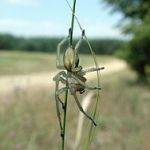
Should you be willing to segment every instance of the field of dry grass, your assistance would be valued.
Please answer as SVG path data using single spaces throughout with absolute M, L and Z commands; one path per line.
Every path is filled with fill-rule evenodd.
M 51 72 L 55 70 L 56 70 L 56 61 L 55 63 L 56 58 L 56 54 L 49 53 L 31 52 L 12 51 L 0 51 L 0 76 L 7 75 L 26 74 L 40 72 Z M 86 66 L 89 65 L 93 65 L 94 63 L 93 58 L 89 55 L 80 55 L 80 58 L 82 65 Z M 97 56 L 99 63 L 104 63 L 112 61 L 113 58 L 110 56 Z
M 149 128 L 150 120 L 150 109 L 150 87 L 143 85 L 139 85 L 134 82 L 136 75 L 127 68 L 123 70 L 105 75 L 102 74 L 101 80 L 101 84 L 102 88 L 101 95 L 100 115 L 98 121 L 99 126 L 97 127 L 95 136 L 90 149 L 93 150 L 108 150 L 112 149 L 117 150 L 150 150 L 150 145 L 149 141 L 150 137 L 150 126 Z M 5 150 L 42 150 L 40 149 L 49 150 L 58 150 L 60 142 L 59 129 L 55 106 L 54 93 L 54 89 L 52 88 L 50 89 L 46 87 L 41 85 L 27 88 L 16 87 L 10 92 L 0 93 L 0 149 Z M 70 150 L 73 144 L 75 138 L 78 113 L 78 109 L 73 99 L 69 97 L 68 111 L 67 122 L 67 136 L 66 149 Z M 84 123 L 84 131 L 82 135 L 84 137 L 87 130 L 86 126 L 89 126 L 89 121 L 86 119 Z M 80 101 L 84 95 L 79 96 Z

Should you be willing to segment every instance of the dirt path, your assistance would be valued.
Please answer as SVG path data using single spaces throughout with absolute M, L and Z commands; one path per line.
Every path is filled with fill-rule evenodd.
M 22 89 L 27 88 L 33 86 L 47 86 L 48 88 L 53 87 L 55 83 L 54 83 L 52 79 L 54 76 L 58 71 L 57 72 L 53 72 L 39 73 L 35 73 L 27 75 L 23 75 L 7 76 L 1 76 L 0 79 L 0 94 L 2 93 L 11 91 L 20 88 Z M 101 73 L 103 75 L 116 72 L 121 70 L 125 69 L 127 65 L 126 64 L 124 61 L 118 60 L 117 59 L 109 63 L 101 65 L 105 67 L 105 70 L 102 70 Z M 90 72 L 87 76 L 88 79 L 94 79 L 96 77 L 95 74 L 91 73 Z

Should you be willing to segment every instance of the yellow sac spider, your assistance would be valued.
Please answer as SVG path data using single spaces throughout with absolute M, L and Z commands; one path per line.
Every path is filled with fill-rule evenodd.
M 81 95 L 84 91 L 85 93 L 85 89 L 90 90 L 96 90 L 96 89 L 100 90 L 102 88 L 98 87 L 91 87 L 89 86 L 85 83 L 87 79 L 84 76 L 86 73 L 91 72 L 97 71 L 103 69 L 104 69 L 104 67 L 98 68 L 91 68 L 83 70 L 82 66 L 79 65 L 79 60 L 78 51 L 82 41 L 83 41 L 85 34 L 84 30 L 82 31 L 82 35 L 80 39 L 77 43 L 75 47 L 69 46 L 66 50 L 63 56 L 63 65 L 61 65 L 60 56 L 60 51 L 65 42 L 70 39 L 71 32 L 72 32 L 70 28 L 69 33 L 69 35 L 60 42 L 57 47 L 57 51 L 56 66 L 59 70 L 60 69 L 65 71 L 60 71 L 53 79 L 56 83 L 55 95 L 56 105 L 57 114 L 61 130 L 62 132 L 63 130 L 61 118 L 61 115 L 59 107 L 59 103 L 61 103 L 64 109 L 64 104 L 60 98 L 59 95 L 68 90 L 70 91 L 70 93 L 74 98 L 80 111 L 89 119 L 92 121 L 95 126 L 96 126 L 96 124 L 94 120 L 84 111 L 77 97 L 76 93 L 79 92 Z M 59 84 L 60 82 L 66 86 L 62 88 L 59 88 Z

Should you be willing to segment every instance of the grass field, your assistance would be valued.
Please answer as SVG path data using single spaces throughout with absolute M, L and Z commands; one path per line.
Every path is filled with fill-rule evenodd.
M 37 72 L 47 72 L 52 71 L 56 69 L 56 54 L 42 53 L 38 53 L 30 52 L 32 53 L 27 52 L 13 51 L 14 52 L 6 51 L 0 51 L 0 75 L 8 75 L 21 74 L 25 74 Z M 84 65 L 95 64 L 91 55 L 80 55 L 81 61 L 82 64 Z M 98 56 L 97 58 L 100 64 L 101 63 L 110 62 L 113 58 L 109 56 Z
M 139 85 L 135 83 L 136 75 L 128 69 L 124 70 L 113 74 L 102 75 L 101 80 L 102 91 L 101 92 L 101 111 L 98 122 L 99 126 L 97 128 L 95 137 L 90 150 L 150 150 L 150 126 L 149 128 L 150 122 L 150 87 L 143 85 Z M 46 87 L 36 86 L 37 87 L 24 89 L 20 88 L 16 88 L 12 91 L 8 93 L 4 93 L 0 95 L 0 150 L 59 150 L 60 139 L 58 123 L 56 115 L 54 96 L 54 89 L 47 89 Z M 77 116 L 78 110 L 74 101 L 69 96 L 68 114 L 67 118 L 68 122 L 67 129 L 67 135 L 66 150 L 70 150 L 75 137 Z M 20 61 L 26 62 L 25 55 L 30 60 L 30 66 L 35 66 L 34 59 L 38 60 L 43 60 L 48 62 L 50 58 L 50 55 L 40 54 L 30 54 L 24 53 L 27 54 L 19 57 Z M 15 61 L 14 65 L 10 63 L 15 69 L 17 65 L 17 60 L 11 60 L 11 53 L 5 53 L 5 57 L 10 56 L 7 60 Z M 36 63 L 37 70 L 32 69 L 31 71 L 44 71 Z M 15 71 L 10 74 L 17 74 L 25 72 Z M 45 71 L 47 71 L 48 67 L 53 67 L 46 64 Z M 100 60 L 104 59 L 105 63 L 108 59 L 99 57 Z M 85 121 L 85 128 L 87 125 L 88 120 Z M 9 73 L 2 70 L 3 74 Z M 17 56 L 17 51 L 15 53 L 13 57 Z M 109 56 L 108 61 L 112 61 Z M 84 56 L 84 59 L 89 58 Z M 30 72 L 27 67 L 27 72 Z M 33 57 L 33 63 L 31 62 Z M 82 100 L 82 97 L 78 98 Z M 87 132 L 83 132 L 83 134 Z

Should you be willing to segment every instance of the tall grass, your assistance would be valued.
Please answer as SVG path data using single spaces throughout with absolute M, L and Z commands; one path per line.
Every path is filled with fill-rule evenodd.
M 102 86 L 103 90 L 100 96 L 104 99 L 101 102 L 101 118 L 99 118 L 97 123 L 101 123 L 100 124 L 97 129 L 92 143 L 90 148 L 93 150 L 112 150 L 110 149 L 119 150 L 150 150 L 150 144 L 149 140 L 150 136 L 150 126 L 149 128 L 150 120 L 150 99 L 150 89 L 148 86 L 135 84 L 134 82 L 136 78 L 135 74 L 127 69 L 126 70 L 102 77 Z M 55 108 L 54 96 L 53 94 L 54 92 L 53 87 L 50 93 L 49 88 L 40 86 L 36 86 L 32 87 L 24 88 L 18 87 L 14 87 L 14 91 L 7 93 L 0 93 L 0 150 L 16 150 L 21 149 L 23 150 L 28 148 L 28 150 L 50 150 L 48 149 L 60 150 L 60 145 L 59 132 L 59 128 L 57 124 L 57 120 Z M 67 133 L 66 150 L 70 150 L 75 137 L 76 131 L 76 125 L 78 117 L 78 109 L 73 99 L 69 96 L 67 123 Z M 87 132 L 86 128 L 89 120 L 85 119 L 84 126 L 82 134 L 81 143 L 81 147 L 83 146 L 84 138 L 83 137 Z M 81 100 L 83 95 L 79 95 L 79 99 Z M 92 99 L 92 103 L 93 101 L 96 99 Z

